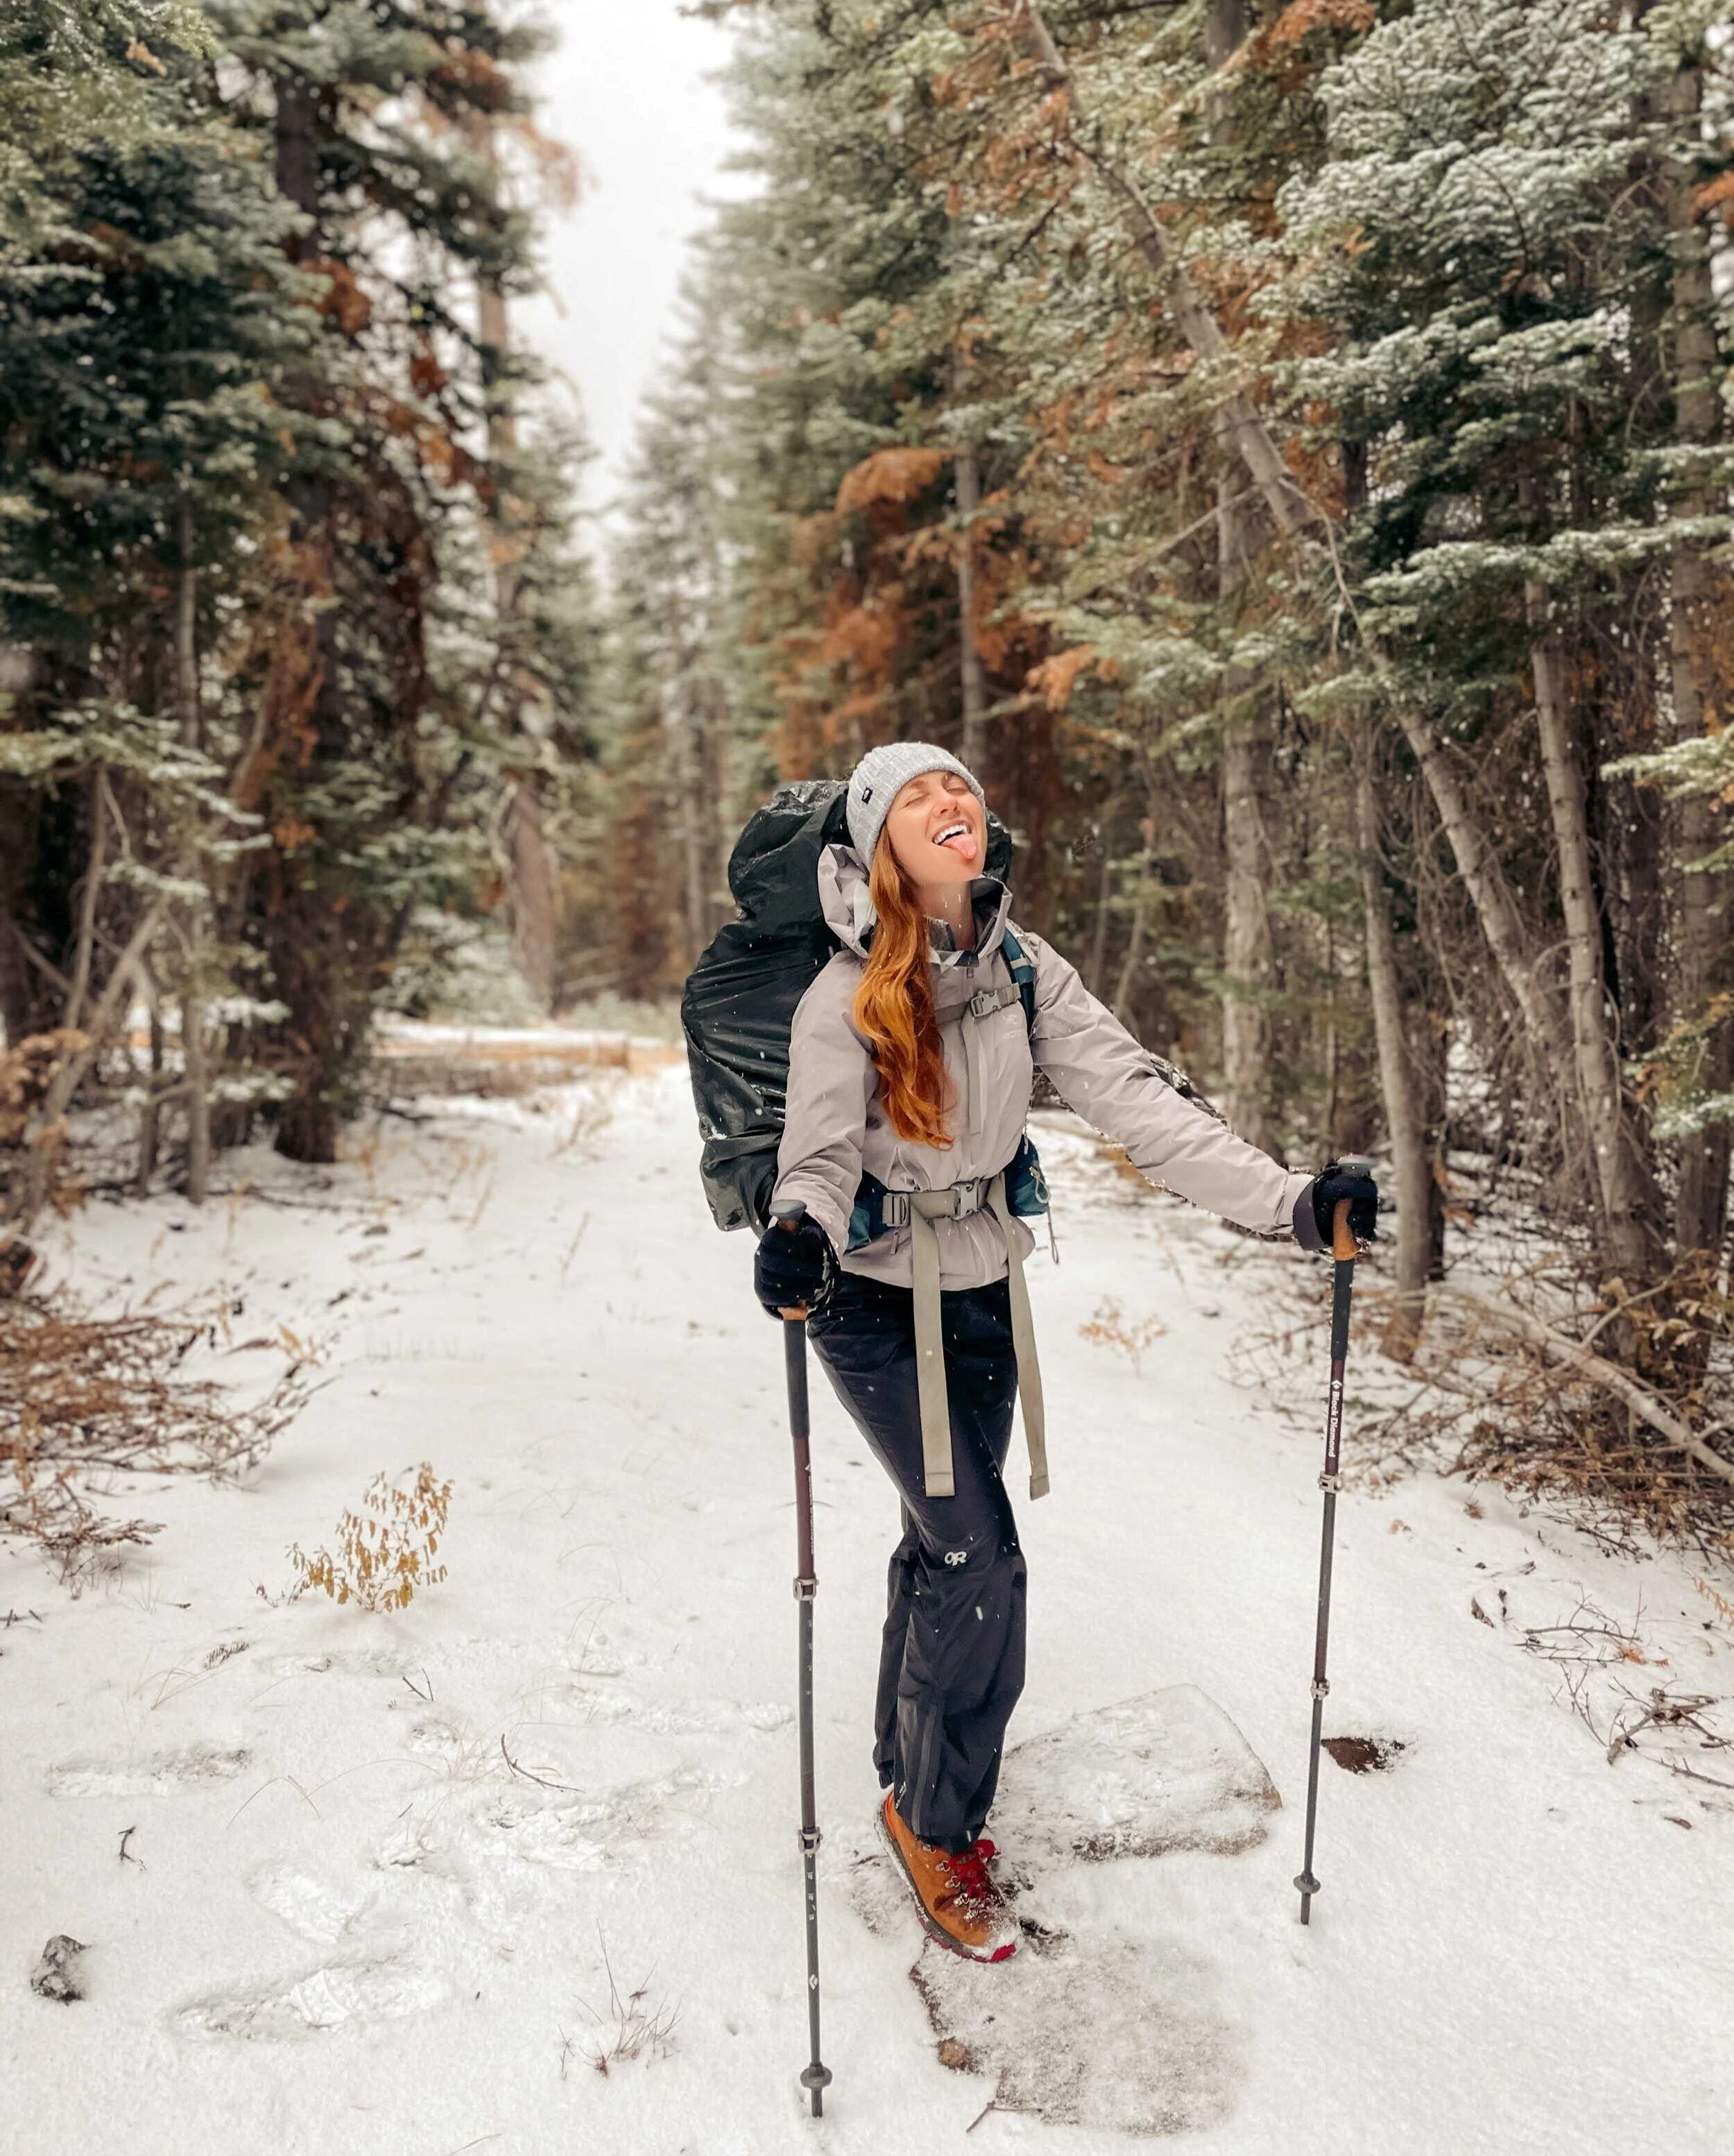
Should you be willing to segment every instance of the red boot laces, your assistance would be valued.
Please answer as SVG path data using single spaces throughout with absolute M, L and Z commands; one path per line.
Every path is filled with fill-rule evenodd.
M 948 1871 L 965 1902 L 980 1909 L 990 1910 L 998 1906 L 999 1897 L 986 1867 L 996 1853 L 995 1844 L 984 1837 L 977 1839 L 966 1852 L 947 1857 Z

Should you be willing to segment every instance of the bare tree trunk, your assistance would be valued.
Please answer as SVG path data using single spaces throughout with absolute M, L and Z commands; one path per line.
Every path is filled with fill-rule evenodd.
M 546 1015 L 552 1009 L 557 984 L 556 916 L 557 876 L 546 843 L 541 803 L 529 771 L 510 773 L 505 826 L 510 948 L 514 964 L 539 1010 Z M 479 340 L 503 362 L 509 347 L 510 326 L 505 294 L 498 285 L 483 277 L 476 285 Z M 487 403 L 488 456 L 491 464 L 509 461 L 517 452 L 516 416 L 496 388 L 492 388 Z M 509 551 L 500 547 L 495 572 L 495 605 L 500 638 L 509 639 L 516 610 L 518 580 Z M 471 123 L 471 140 L 491 163 L 496 156 L 493 121 L 478 115 Z M 505 716 L 508 726 L 520 722 L 522 706 L 508 685 Z M 510 682 L 510 659 L 504 670 Z
M 671 742 L 682 844 L 684 911 L 687 965 L 695 963 L 707 941 L 707 896 L 705 834 L 710 808 L 705 782 L 700 721 L 695 711 L 696 685 L 685 669 L 669 686 L 667 728 Z
M 204 972 L 208 944 L 208 906 L 195 901 L 188 928 L 186 979 L 181 998 L 181 1026 L 188 1137 L 187 1196 L 191 1204 L 202 1206 L 208 1194 L 211 1157 L 210 1099 L 205 1035 Z M 202 731 L 196 632 L 198 572 L 194 564 L 195 537 L 192 500 L 184 492 L 180 500 L 177 536 L 180 553 L 175 619 L 175 676 L 177 722 L 182 743 L 195 749 L 201 745 Z M 187 862 L 185 873 L 197 878 L 203 867 L 194 853 Z
M 1108 806 L 1104 805 L 1100 829 L 1100 859 L 1098 891 L 1086 963 L 1085 984 L 1095 996 L 1102 997 L 1106 969 L 1107 938 L 1112 894 L 1112 862 L 1110 842 Z
M 1696 208 L 1697 177 L 1688 161 L 1665 170 L 1666 205 L 1673 249 L 1671 360 L 1676 441 L 1706 450 L 1722 434 L 1714 290 L 1706 227 Z M 1670 564 L 1670 673 L 1677 739 L 1697 739 L 1727 717 L 1715 665 L 1715 639 L 1729 589 L 1709 562 L 1706 542 L 1688 538 L 1677 543 Z M 1730 878 L 1685 866 L 1677 895 L 1675 1014 L 1680 1020 L 1699 1019 L 1717 993 L 1734 987 L 1734 918 L 1730 918 Z M 1720 1254 L 1726 1231 L 1731 1136 L 1730 1126 L 1722 1122 L 1681 1141 L 1675 1214 L 1676 1251 Z M 1716 802 L 1700 796 L 1679 803 L 1677 833 L 1680 860 L 1687 864 L 1708 855 L 1720 839 Z M 1723 1092 L 1734 1086 L 1734 1023 L 1725 1018 L 1706 1040 L 1696 1080 L 1708 1092 Z M 1702 101 L 1701 74 L 1696 68 L 1681 69 L 1668 87 L 1665 110 L 1695 131 Z M 1672 512 L 1680 520 L 1714 516 L 1722 506 L 1716 488 L 1701 483 L 1685 490 Z
M 1568 1074 L 1571 1044 L 1557 1002 L 1536 972 L 1516 901 L 1504 878 L 1492 841 L 1476 820 L 1466 793 L 1444 748 L 1427 721 L 1411 709 L 1398 707 L 1398 720 L 1422 771 L 1502 982 L 1521 1016 L 1532 1051 L 1545 1069 L 1557 1077 Z
M 1224 988 L 1222 1017 L 1224 1111 L 1232 1128 L 1251 1145 L 1266 1146 L 1270 1121 L 1271 1026 L 1267 998 L 1275 970 L 1269 903 L 1270 854 L 1265 819 L 1270 747 L 1258 686 L 1242 670 L 1230 668 L 1224 675 L 1222 695 L 1228 711 L 1221 767 L 1224 850 Z M 1225 606 L 1230 603 L 1246 583 L 1248 531 L 1235 496 L 1231 470 L 1224 470 L 1218 478 L 1218 592 Z
M 161 1090 L 164 1062 L 165 1035 L 159 1010 L 153 1000 L 149 1014 L 149 1075 L 147 1096 L 141 1114 L 138 1156 L 135 1179 L 135 1193 L 141 1197 L 148 1196 L 156 1167 L 160 1140 Z
M 1579 1101 L 1589 1142 L 1603 1228 L 1604 1257 L 1631 1290 L 1650 1279 L 1660 1261 L 1659 1195 L 1642 1156 L 1623 1091 L 1616 1041 L 1611 1028 L 1603 970 L 1601 924 L 1593 880 L 1583 775 L 1572 743 L 1562 653 L 1550 619 L 1549 594 L 1542 583 L 1531 578 L 1524 584 L 1539 738 L 1546 777 L 1567 949 L 1571 1041 Z
M 962 710 L 962 760 L 973 771 L 978 772 L 985 756 L 987 698 L 983 670 L 975 635 L 976 578 L 974 524 L 981 506 L 980 467 L 972 449 L 959 449 L 954 458 L 954 482 L 959 531 L 957 562 Z M 961 393 L 967 383 L 967 365 L 961 346 L 954 345 L 952 360 L 952 385 L 954 395 Z
M 1357 821 L 1367 946 L 1367 964 L 1383 1096 L 1395 1171 L 1398 1233 L 1393 1314 L 1382 1342 L 1386 1353 L 1399 1361 L 1412 1360 L 1424 1320 L 1426 1285 L 1433 1268 L 1433 1168 L 1421 1081 L 1409 1050 L 1395 939 L 1383 875 L 1379 815 L 1368 742 L 1365 745 L 1357 782 Z
M 1147 819 L 1144 827 L 1145 844 L 1141 861 L 1139 879 L 1133 906 L 1128 942 L 1116 980 L 1111 1007 L 1115 1016 L 1123 1024 L 1131 1024 L 1128 1014 L 1137 969 L 1141 961 L 1152 880 L 1152 828 Z
M 511 947 L 514 963 L 539 1011 L 551 1011 L 555 997 L 555 886 L 550 856 L 543 835 L 543 809 L 533 787 L 520 782 L 514 788 L 507 812 L 507 848 L 512 870 Z

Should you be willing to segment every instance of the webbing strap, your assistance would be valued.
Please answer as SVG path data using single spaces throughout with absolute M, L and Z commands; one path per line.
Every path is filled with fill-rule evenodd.
M 934 1223 L 937 1219 L 958 1217 L 957 1199 L 954 1190 L 909 1194 L 914 1316 L 917 1360 L 918 1396 L 922 1438 L 924 1488 L 929 1497 L 955 1496 L 948 1398 L 943 1350 L 938 1239 Z M 992 1178 L 987 1202 L 1000 1222 L 1005 1240 L 1014 1353 L 1030 1467 L 1031 1499 L 1049 1493 L 1044 1397 L 1028 1287 L 1002 1173 Z
M 1045 1445 L 1044 1404 L 1028 1283 L 1013 1229 L 1003 1173 L 995 1178 L 990 1192 L 990 1204 L 1003 1228 L 1007 1251 L 1010 1307 L 1020 1402 L 1030 1469 L 1029 1491 L 1032 1500 L 1049 1493 L 1049 1483 Z
M 922 1440 L 924 1488 L 928 1497 L 950 1497 L 955 1495 L 948 1399 L 943 1353 L 938 1241 L 932 1214 L 921 1202 L 928 1194 L 911 1194 L 911 1217 L 913 1304 L 917 1359 L 918 1397 Z

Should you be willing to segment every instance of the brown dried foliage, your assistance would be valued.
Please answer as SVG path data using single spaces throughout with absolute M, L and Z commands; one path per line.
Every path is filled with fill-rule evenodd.
M 346 1509 L 337 1527 L 336 1553 L 322 1548 L 310 1556 L 296 1544 L 288 1553 L 297 1575 L 290 1597 L 316 1589 L 341 1604 L 352 1601 L 367 1611 L 406 1609 L 417 1589 L 444 1581 L 447 1568 L 434 1563 L 445 1526 L 453 1484 L 436 1482 L 431 1465 L 423 1462 L 410 1491 L 399 1490 L 383 1472 L 376 1476 L 364 1494 L 362 1512 Z
M 0 1300 L 0 1532 L 33 1540 L 74 1590 L 117 1544 L 144 1543 L 162 1523 L 102 1517 L 77 1486 L 91 1476 L 113 1473 L 199 1474 L 228 1480 L 254 1466 L 301 1402 L 294 1368 L 258 1406 L 237 1409 L 217 1383 L 179 1377 L 177 1368 L 197 1342 L 216 1333 L 213 1321 L 192 1316 L 88 1320 L 43 1296 L 23 1295 Z

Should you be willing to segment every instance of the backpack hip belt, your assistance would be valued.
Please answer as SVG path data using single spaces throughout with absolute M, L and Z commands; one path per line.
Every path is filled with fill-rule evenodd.
M 1027 1280 L 1013 1230 L 1004 1170 L 991 1177 L 973 1178 L 939 1190 L 885 1194 L 885 1226 L 907 1224 L 911 1231 L 914 1317 L 925 1490 L 931 1498 L 956 1495 L 942 1332 L 938 1238 L 936 1220 L 966 1218 L 990 1209 L 1000 1222 L 1006 1246 L 1011 1319 L 1021 1408 L 1030 1464 L 1030 1496 L 1034 1499 L 1049 1492 L 1043 1392 Z M 905 1216 L 895 1223 L 889 1217 L 895 1200 Z

